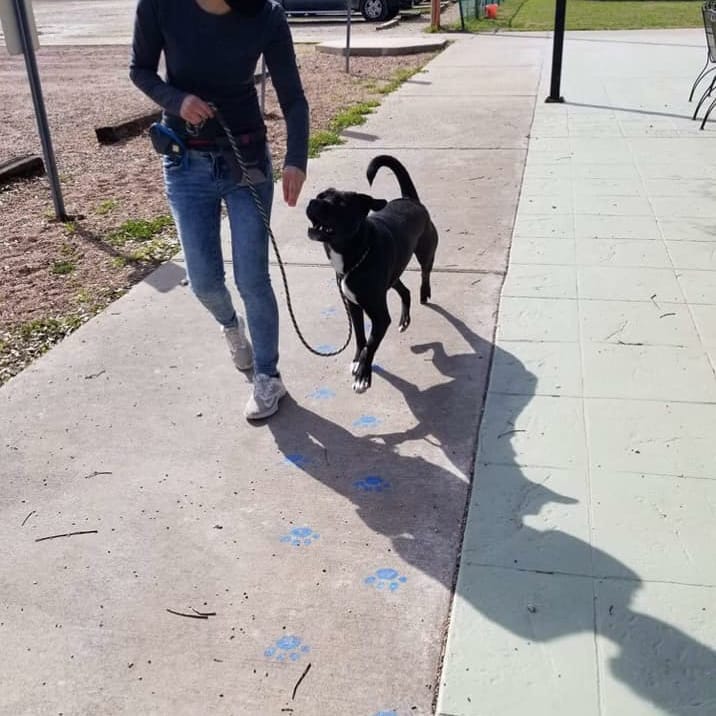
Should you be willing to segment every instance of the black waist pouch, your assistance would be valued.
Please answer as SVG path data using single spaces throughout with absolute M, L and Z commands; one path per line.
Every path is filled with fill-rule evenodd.
M 184 142 L 175 131 L 166 125 L 160 122 L 156 122 L 151 125 L 148 131 L 154 150 L 161 155 L 169 156 L 178 161 L 183 161 L 187 150 Z

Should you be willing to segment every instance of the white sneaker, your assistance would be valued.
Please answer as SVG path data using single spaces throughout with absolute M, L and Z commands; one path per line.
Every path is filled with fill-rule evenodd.
M 253 358 L 252 347 L 246 336 L 244 319 L 239 316 L 237 326 L 233 327 L 222 327 L 222 331 L 227 341 L 232 359 L 237 369 L 243 371 L 249 371 L 253 366 Z
M 280 399 L 286 395 L 287 391 L 280 377 L 272 377 L 265 374 L 258 374 L 254 376 L 253 393 L 246 406 L 244 414 L 247 419 L 252 420 L 262 419 L 270 416 L 277 412 Z

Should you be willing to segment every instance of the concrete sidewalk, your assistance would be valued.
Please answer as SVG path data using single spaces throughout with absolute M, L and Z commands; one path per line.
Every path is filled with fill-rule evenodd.
M 377 358 L 382 368 L 367 395 L 352 394 L 346 356 L 328 360 L 313 357 L 300 346 L 282 308 L 282 371 L 291 395 L 268 425 L 248 426 L 241 415 L 250 387 L 231 365 L 221 335 L 180 280 L 185 275 L 180 259 L 168 264 L 0 390 L 3 488 L 0 498 L 0 538 L 6 547 L 0 566 L 0 632 L 5 666 L 0 677 L 0 711 L 4 714 L 273 714 L 322 715 L 432 714 L 496 320 L 545 42 L 514 38 L 505 62 L 503 41 L 467 38 L 452 46 L 387 100 L 363 127 L 346 132 L 349 142 L 311 162 L 301 208 L 290 210 L 277 200 L 273 224 L 286 261 L 296 314 L 313 345 L 339 344 L 347 330 L 331 269 L 320 247 L 307 240 L 304 207 L 311 195 L 329 185 L 368 189 L 364 171 L 371 156 L 385 150 L 403 159 L 430 208 L 441 237 L 430 308 L 415 304 L 410 331 L 390 330 Z M 398 186 L 388 172 L 379 175 L 374 194 L 396 197 Z M 420 275 L 412 271 L 405 282 L 415 291 Z M 86 531 L 90 533 L 36 542 L 49 536 Z
M 438 708 L 442 716 L 561 714 L 632 716 L 670 714 L 695 716 L 716 714 L 716 562 L 712 548 L 716 540 L 716 378 L 716 124 L 699 133 L 686 98 L 705 54 L 702 31 L 652 32 L 571 34 L 565 48 L 565 105 L 537 104 L 508 272 L 501 299 L 498 331 Z M 548 75 L 544 74 L 539 100 L 548 94 Z

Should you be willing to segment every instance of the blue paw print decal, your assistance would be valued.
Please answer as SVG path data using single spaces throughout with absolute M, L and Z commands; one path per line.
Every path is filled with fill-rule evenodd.
M 377 417 L 370 415 L 363 415 L 357 419 L 353 423 L 353 427 L 364 428 L 375 427 L 381 422 Z
M 301 638 L 294 636 L 284 636 L 276 641 L 274 645 L 271 646 L 264 651 L 264 655 L 269 658 L 279 662 L 292 661 L 298 661 L 302 654 L 308 653 L 310 649 L 309 645 L 302 644 Z
M 330 318 L 336 315 L 337 313 L 337 308 L 333 306 L 332 306 L 324 308 L 321 312 L 321 315 L 326 318 Z
M 308 397 L 315 400 L 328 400 L 334 398 L 336 395 L 335 391 L 327 387 L 319 387 L 312 392 Z
M 292 453 L 290 454 L 286 454 L 283 461 L 284 463 L 296 466 L 300 468 L 305 466 L 311 463 L 311 459 L 303 454 L 297 453 Z
M 393 710 L 388 711 L 383 710 L 378 712 L 373 716 L 398 716 L 397 711 Z
M 283 543 L 287 543 L 293 546 L 309 546 L 321 536 L 316 533 L 309 527 L 297 527 L 290 530 L 289 533 L 281 537 L 280 540 Z
M 326 354 L 335 352 L 337 349 L 335 345 L 331 344 L 320 344 L 316 349 L 319 353 Z
M 399 588 L 400 584 L 407 582 L 407 577 L 400 575 L 396 570 L 388 568 L 378 569 L 373 575 L 365 578 L 364 583 L 379 590 L 386 588 L 390 591 L 395 591 Z
M 354 482 L 353 485 L 357 490 L 365 492 L 382 492 L 391 488 L 391 483 L 377 475 L 368 475 L 363 478 Z

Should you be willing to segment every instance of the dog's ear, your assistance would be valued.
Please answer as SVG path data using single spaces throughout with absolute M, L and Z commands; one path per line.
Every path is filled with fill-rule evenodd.
M 383 199 L 376 199 L 369 195 L 362 193 L 358 195 L 361 202 L 361 207 L 366 216 L 371 211 L 378 211 L 384 208 L 388 202 Z

